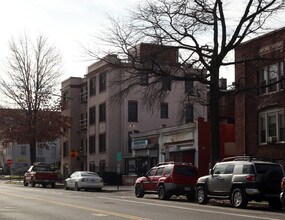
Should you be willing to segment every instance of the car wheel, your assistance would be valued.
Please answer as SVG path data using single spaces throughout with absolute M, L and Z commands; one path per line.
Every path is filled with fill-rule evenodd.
M 31 184 L 32 187 L 35 187 L 35 183 L 33 181 Z
M 244 193 L 241 188 L 235 188 L 232 192 L 231 198 L 231 202 L 233 206 L 233 207 L 238 208 L 244 208 L 246 207 L 248 202 Z
M 199 204 L 207 204 L 209 199 L 207 195 L 205 187 L 201 186 L 199 186 L 196 191 L 196 195 L 197 201 Z
M 164 186 L 162 185 L 160 185 L 158 189 L 158 196 L 160 200 L 165 200 L 170 198 L 171 196 L 171 195 L 167 193 Z
M 51 183 L 51 188 L 55 188 L 55 183 Z
M 46 184 L 42 184 L 42 187 L 45 188 L 48 186 Z
M 65 182 L 64 185 L 64 189 L 67 190 L 69 189 L 67 185 L 67 182 Z
M 270 199 L 268 202 L 270 208 L 274 210 L 278 210 L 282 209 L 282 204 L 280 200 L 278 199 Z
M 78 183 L 75 183 L 75 191 L 79 191 L 81 189 L 78 187 Z
M 138 184 L 135 185 L 135 193 L 136 197 L 141 198 L 144 196 L 144 191 L 142 185 L 138 183 Z
M 26 179 L 23 180 L 23 185 L 26 186 L 28 186 L 28 182 L 27 184 Z

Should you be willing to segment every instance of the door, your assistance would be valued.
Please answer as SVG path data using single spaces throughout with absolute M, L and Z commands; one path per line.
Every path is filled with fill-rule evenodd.
M 220 195 L 222 194 L 222 190 L 224 183 L 224 179 L 223 175 L 227 166 L 227 164 L 217 164 L 213 169 L 210 175 L 209 174 L 208 187 L 209 193 L 212 195 Z
M 156 171 L 156 167 L 155 167 L 151 169 L 150 169 L 147 173 L 145 177 L 145 180 L 143 184 L 144 186 L 144 190 L 149 191 L 153 191 L 154 185 L 153 180 L 155 176 Z

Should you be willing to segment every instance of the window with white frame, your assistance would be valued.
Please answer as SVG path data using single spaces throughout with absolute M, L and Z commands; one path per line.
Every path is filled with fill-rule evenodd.
M 258 121 L 259 125 L 259 142 L 260 144 L 264 143 L 268 143 L 281 142 L 285 141 L 285 137 L 284 132 L 285 132 L 284 125 L 284 109 L 278 108 L 279 109 L 274 109 L 266 111 L 259 113 L 259 117 Z
M 283 81 L 280 80 L 284 77 L 284 63 L 282 62 L 279 63 L 277 63 L 269 65 L 264 67 L 259 70 L 259 84 L 260 88 L 259 90 L 259 94 L 262 94 L 274 92 L 283 89 L 284 85 Z

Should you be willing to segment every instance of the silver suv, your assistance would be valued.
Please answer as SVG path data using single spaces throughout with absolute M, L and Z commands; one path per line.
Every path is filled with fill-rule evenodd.
M 206 204 L 210 198 L 219 199 L 229 199 L 233 206 L 239 208 L 243 208 L 247 206 L 248 201 L 254 200 L 258 202 L 263 201 L 268 201 L 270 208 L 275 209 L 281 209 L 282 205 L 280 201 L 280 181 L 285 175 L 284 170 L 280 164 L 271 162 L 258 161 L 250 157 L 240 156 L 239 157 L 227 158 L 221 162 L 216 164 L 210 171 L 209 175 L 205 176 L 199 178 L 196 185 L 196 196 L 198 204 Z

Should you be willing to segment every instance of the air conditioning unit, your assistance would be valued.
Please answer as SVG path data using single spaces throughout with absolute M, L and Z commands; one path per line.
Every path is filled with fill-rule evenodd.
M 277 142 L 277 137 L 275 136 L 271 136 L 273 137 L 268 137 L 267 143 L 271 143 L 270 144 Z

